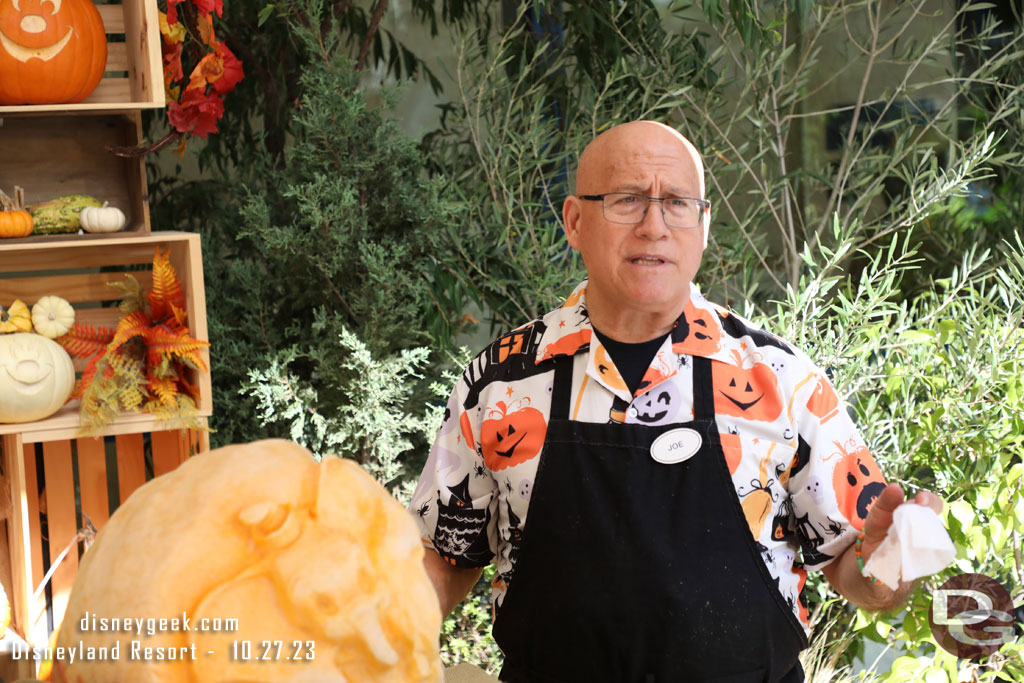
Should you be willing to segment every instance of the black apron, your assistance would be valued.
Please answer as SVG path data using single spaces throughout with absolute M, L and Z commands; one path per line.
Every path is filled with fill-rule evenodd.
M 704 682 L 709 683 L 799 683 L 804 677 L 796 656 L 808 644 L 802 627 L 782 597 L 759 554 L 727 468 L 715 421 L 710 359 L 694 357 L 693 388 L 695 418 L 691 423 L 656 426 L 569 421 L 573 356 L 556 360 L 551 413 L 514 574 L 492 630 L 506 657 L 500 680 L 513 682 L 611 681 L 629 683 Z M 683 428 L 695 430 L 701 437 L 700 449 L 688 460 L 664 465 L 651 457 L 651 445 L 662 433 Z

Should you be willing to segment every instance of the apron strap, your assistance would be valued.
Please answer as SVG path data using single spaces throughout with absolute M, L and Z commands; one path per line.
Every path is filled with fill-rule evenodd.
M 549 419 L 568 419 L 570 409 L 574 356 L 563 356 L 555 360 L 555 365 L 551 403 L 550 415 Z
M 714 420 L 715 415 L 714 406 L 714 392 L 712 372 L 712 361 L 708 358 L 700 356 L 691 356 L 693 363 L 693 386 L 694 420 Z

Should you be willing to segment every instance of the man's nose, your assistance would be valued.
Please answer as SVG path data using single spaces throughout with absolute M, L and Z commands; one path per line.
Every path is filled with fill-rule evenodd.
M 636 228 L 638 236 L 653 240 L 660 239 L 669 234 L 671 229 L 665 222 L 661 202 L 650 201 L 643 218 Z

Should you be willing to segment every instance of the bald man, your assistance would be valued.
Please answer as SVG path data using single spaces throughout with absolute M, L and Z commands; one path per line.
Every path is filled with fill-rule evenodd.
M 502 681 L 718 681 L 736 683 L 803 681 L 797 655 L 807 644 L 808 615 L 803 594 L 807 571 L 820 570 L 843 595 L 866 609 L 887 609 L 897 604 L 912 586 L 894 591 L 861 576 L 856 550 L 866 559 L 883 540 L 904 492 L 886 481 L 824 374 L 801 351 L 702 297 L 693 282 L 707 243 L 710 216 L 700 155 L 688 140 L 660 122 L 638 121 L 613 127 L 588 144 L 579 161 L 576 194 L 563 202 L 566 240 L 581 253 L 588 274 L 561 307 L 493 341 L 467 368 L 451 395 L 443 423 L 412 501 L 427 547 L 425 563 L 446 614 L 463 598 L 487 564 L 495 563 L 493 635 L 505 654 Z M 915 501 L 942 510 L 938 497 L 923 491 Z

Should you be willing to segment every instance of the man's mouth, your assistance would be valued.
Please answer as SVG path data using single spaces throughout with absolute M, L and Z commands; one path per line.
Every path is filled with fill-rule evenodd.
M 651 256 L 639 256 L 631 259 L 630 262 L 636 265 L 648 266 L 661 265 L 665 263 L 663 259 Z

